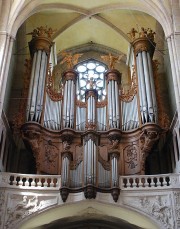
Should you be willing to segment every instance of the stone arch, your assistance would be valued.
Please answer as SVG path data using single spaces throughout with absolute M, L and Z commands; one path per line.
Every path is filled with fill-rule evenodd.
M 53 225 L 64 226 L 62 225 L 69 226 L 68 222 L 74 223 L 81 222 L 87 222 L 85 221 L 93 222 L 97 222 L 106 223 L 107 226 L 111 222 L 115 229 L 117 225 L 125 227 L 122 228 L 130 228 L 134 229 L 143 228 L 147 228 L 156 229 L 160 228 L 158 224 L 150 217 L 148 217 L 134 209 L 121 206 L 113 204 L 99 202 L 95 200 L 84 200 L 79 202 L 64 204 L 66 205 L 60 205 L 42 212 L 38 212 L 37 213 L 25 218 L 21 223 L 16 226 L 16 229 L 24 229 L 29 228 L 29 225 L 31 225 L 31 228 L 40 228 L 44 229 L 48 226 L 50 226 L 46 228 L 53 228 Z

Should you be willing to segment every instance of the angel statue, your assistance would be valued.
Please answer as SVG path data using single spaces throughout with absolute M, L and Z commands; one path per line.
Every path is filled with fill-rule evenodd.
M 78 59 L 84 54 L 76 54 L 72 55 L 71 53 L 63 52 L 60 54 L 64 57 L 63 60 L 59 63 L 62 64 L 66 63 L 67 64 L 67 68 L 70 69 L 72 69 L 74 66 L 75 65 L 78 63 Z
M 109 54 L 105 56 L 101 56 L 102 59 L 106 62 L 108 62 L 108 68 L 110 69 L 114 69 L 115 68 L 115 64 L 120 62 L 121 58 L 125 55 L 123 54 L 119 56 L 113 56 L 110 52 Z
M 129 34 L 132 41 L 133 40 L 134 40 L 136 36 L 136 33 L 138 33 L 136 29 L 135 31 L 135 28 L 132 28 L 130 32 L 126 34 Z

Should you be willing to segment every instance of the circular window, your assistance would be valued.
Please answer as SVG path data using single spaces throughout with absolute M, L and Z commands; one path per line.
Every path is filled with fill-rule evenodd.
M 105 95 L 104 91 L 106 91 L 106 88 L 104 74 L 107 70 L 107 66 L 104 64 L 98 61 L 91 59 L 80 63 L 77 65 L 76 65 L 75 69 L 79 74 L 77 85 L 77 96 L 81 101 L 85 101 L 85 91 L 90 88 L 90 80 L 92 85 L 93 82 L 93 89 L 96 89 L 98 92 L 98 101 L 101 101 L 105 99 Z

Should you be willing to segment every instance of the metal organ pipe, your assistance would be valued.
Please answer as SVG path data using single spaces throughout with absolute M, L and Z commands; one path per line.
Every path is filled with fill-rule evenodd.
M 47 35 L 45 32 L 43 35 L 41 33 L 37 33 L 36 36 L 32 37 L 32 39 L 29 43 L 29 45 L 31 56 L 33 60 L 31 75 L 29 92 L 28 96 L 27 113 L 27 121 L 33 121 L 40 122 L 41 120 L 42 111 L 43 107 L 44 88 L 46 79 L 46 70 L 50 53 L 52 44 L 53 44 L 51 40 Z
M 140 101 L 141 112 L 142 120 L 142 124 L 150 122 L 156 122 L 157 118 L 156 105 L 155 91 L 153 75 L 152 66 L 152 58 L 155 48 L 156 43 L 155 45 L 153 38 L 149 36 L 151 35 L 147 33 L 146 37 L 142 31 L 141 35 L 141 37 L 134 40 L 132 44 L 134 48 L 134 52 L 136 57 L 137 69 L 137 73 L 139 85 L 138 85 Z
M 76 89 L 75 88 L 75 83 L 77 75 L 77 73 L 76 72 L 72 70 L 68 70 L 63 74 L 64 88 L 64 92 L 63 109 L 63 127 L 66 128 L 74 128 L 74 114 L 75 110 L 74 101 Z
M 142 53 L 140 52 L 137 57 L 139 61 L 139 66 L 138 64 L 139 70 L 138 80 L 140 80 L 140 84 L 139 91 L 141 90 L 142 94 L 141 92 L 142 97 L 141 99 L 142 115 L 142 123 L 146 123 L 148 119 L 147 106 L 146 90 L 144 77 L 143 62 L 142 57 Z
M 155 88 L 154 79 L 152 65 L 152 61 L 149 53 L 147 53 L 148 65 L 149 70 L 150 78 L 151 91 L 152 95 L 153 107 L 154 120 L 157 124 L 157 106 L 156 97 Z
M 109 127 L 110 129 L 115 128 L 119 128 L 119 120 L 120 116 L 119 105 L 119 95 L 118 84 L 120 81 L 120 74 L 117 70 L 113 69 L 114 70 L 111 70 L 106 73 L 106 77 L 108 90 L 108 111 Z
M 63 155 L 62 162 L 62 166 L 61 179 L 61 183 L 62 187 L 67 187 L 69 186 L 70 170 L 70 163 L 72 155 L 71 154 L 67 152 L 68 153 L 64 153 Z
M 114 152 L 111 156 L 111 168 L 112 182 L 112 187 L 118 187 L 118 182 L 119 184 L 118 179 L 118 167 L 117 165 L 118 161 L 117 163 L 118 155 L 115 153 Z

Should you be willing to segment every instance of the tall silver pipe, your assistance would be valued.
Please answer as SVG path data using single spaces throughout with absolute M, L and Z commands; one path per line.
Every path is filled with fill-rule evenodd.
M 33 87 L 35 74 L 35 70 L 37 55 L 36 51 L 34 54 L 32 66 L 31 75 L 30 80 L 31 78 L 30 83 L 28 96 L 27 109 L 27 117 L 26 115 L 27 121 L 31 120 L 29 116 L 30 116 L 30 109 L 31 99 Z
M 43 51 L 39 50 L 37 52 L 37 58 L 36 62 L 35 73 L 33 85 L 32 94 L 30 108 L 30 112 L 31 122 L 34 119 L 36 106 L 37 95 L 38 87 L 39 74 L 40 70 L 40 64 L 41 60 L 42 52 Z
M 121 127 L 120 126 L 120 117 L 119 102 L 119 94 L 118 85 L 116 81 L 115 82 L 115 91 L 116 103 L 115 107 L 116 105 L 116 109 L 117 123 L 117 128 Z
M 152 96 L 153 105 L 155 120 L 154 120 L 157 124 L 157 106 L 156 95 L 155 88 L 154 79 L 152 65 L 152 61 L 149 53 L 147 53 L 148 66 L 149 70 L 150 77 L 150 81 Z
M 144 50 L 142 53 L 143 62 L 144 72 L 144 76 L 145 82 L 146 92 L 148 107 L 148 111 L 149 117 L 151 122 L 153 122 L 153 105 L 151 88 L 150 77 L 148 65 L 147 58 L 147 54 Z
M 146 93 L 145 86 L 144 73 L 143 68 L 142 53 L 140 53 L 142 52 L 138 53 L 139 65 L 138 79 L 140 79 L 141 85 L 142 86 L 138 89 L 142 91 L 142 102 L 141 100 L 142 104 L 143 116 L 145 118 L 145 122 L 147 122 L 148 119 L 147 114 L 148 116 L 147 109 L 147 102 Z M 143 119 L 142 122 L 144 121 Z
M 66 112 L 67 100 L 66 102 L 67 98 L 67 80 L 65 83 L 64 89 L 64 93 L 63 98 L 64 96 L 63 105 L 63 127 L 65 127 L 66 119 Z

